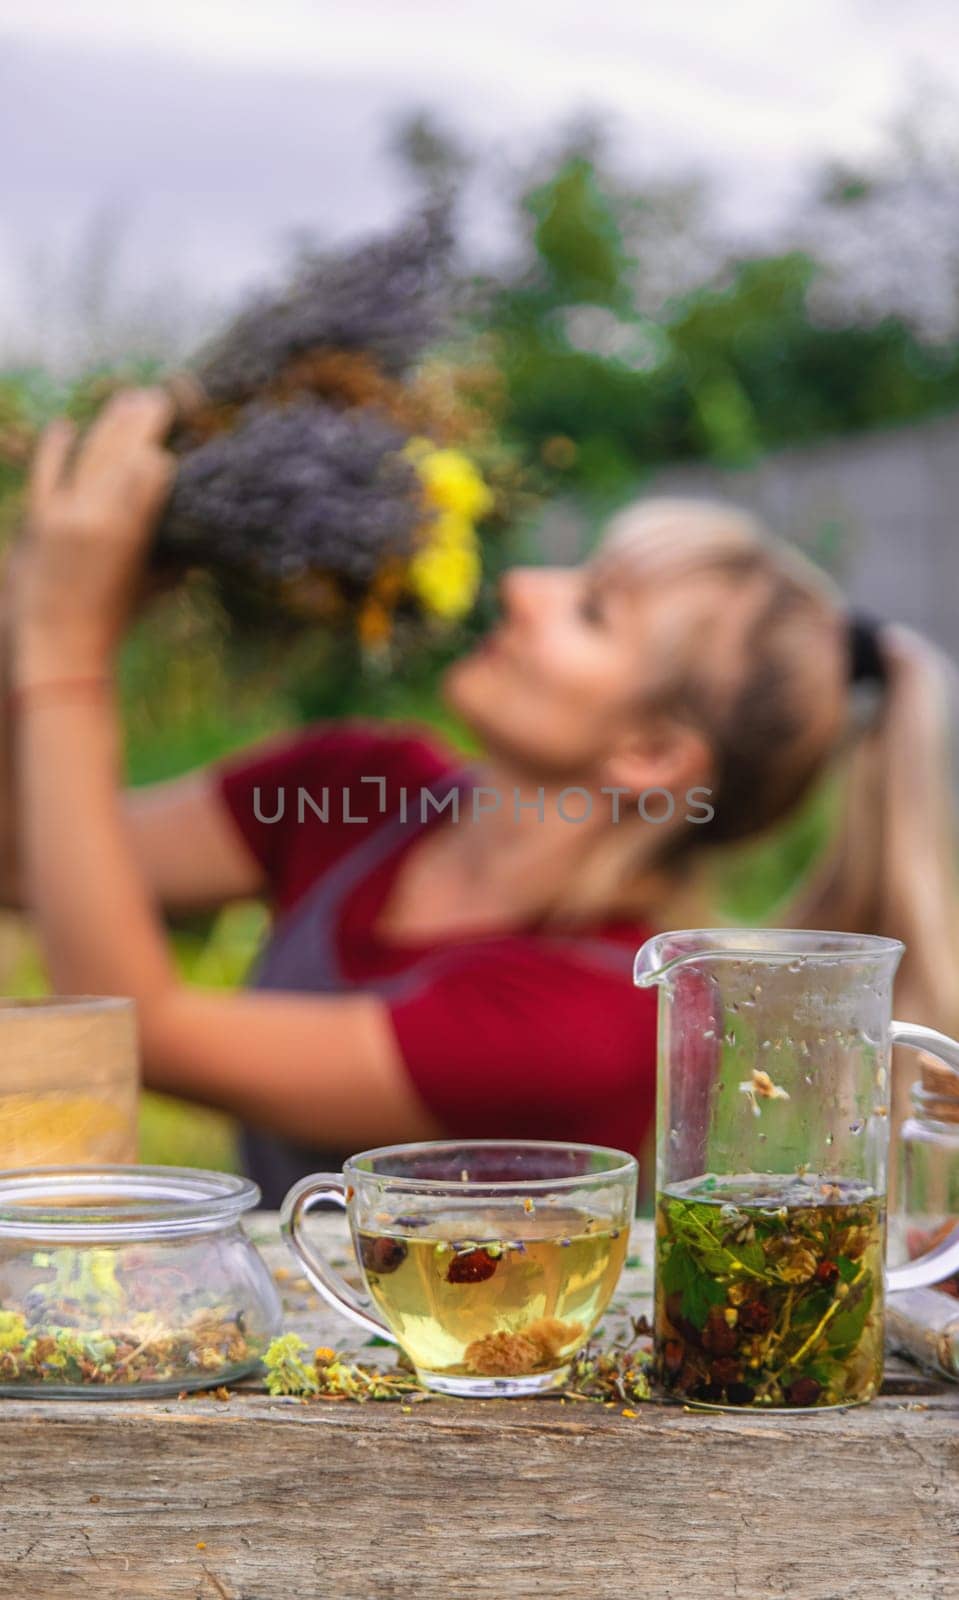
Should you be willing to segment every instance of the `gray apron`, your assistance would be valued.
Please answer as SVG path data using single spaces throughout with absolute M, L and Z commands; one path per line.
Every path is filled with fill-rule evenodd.
M 359 991 L 392 1002 L 410 997 L 441 969 L 468 958 L 480 940 L 423 955 L 401 973 L 352 980 L 343 972 L 335 944 L 341 909 L 354 888 L 406 840 L 428 825 L 419 819 L 393 817 L 367 835 L 325 872 L 287 915 L 279 920 L 251 978 L 251 988 L 332 996 Z M 263 1130 L 247 1127 L 242 1130 L 241 1145 L 245 1170 L 261 1188 L 264 1206 L 276 1210 L 291 1186 L 308 1173 L 339 1170 L 352 1149 L 316 1149 Z M 554 939 L 555 947 L 575 950 L 576 958 L 598 969 L 630 975 L 632 952 L 596 938 Z M 475 781 L 467 769 L 431 784 L 431 793 L 440 801 L 453 789 L 469 793 Z M 492 933 L 490 942 L 502 936 Z
M 358 843 L 325 872 L 287 915 L 278 921 L 251 979 L 251 988 L 335 996 L 359 990 L 389 1001 L 414 992 L 438 963 L 438 953 L 428 954 L 401 973 L 353 981 L 343 972 L 335 944 L 341 909 L 355 887 L 400 846 L 401 841 L 419 832 L 427 824 L 412 816 L 405 821 L 396 816 L 359 839 Z M 320 1171 L 338 1171 L 352 1150 L 316 1149 L 260 1129 L 245 1127 L 240 1135 L 244 1169 L 261 1188 L 264 1207 L 278 1209 L 288 1189 L 303 1176 Z M 437 781 L 430 790 L 440 801 L 454 788 L 467 791 L 472 785 L 464 772 Z

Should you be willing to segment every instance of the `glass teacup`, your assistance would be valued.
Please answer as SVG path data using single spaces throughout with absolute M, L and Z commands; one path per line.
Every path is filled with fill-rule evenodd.
M 535 1141 L 480 1141 L 409 1144 L 360 1153 L 345 1163 L 343 1174 L 318 1174 L 302 1180 L 287 1195 L 281 1212 L 281 1228 L 315 1288 L 330 1304 L 365 1329 L 404 1349 L 424 1387 L 459 1396 L 522 1396 L 564 1386 L 572 1356 L 591 1335 L 610 1300 L 624 1264 L 636 1198 L 637 1164 L 633 1157 L 615 1149 Z M 368 1305 L 304 1239 L 301 1226 L 308 1212 L 323 1203 L 334 1203 L 347 1211 L 356 1256 L 373 1305 Z

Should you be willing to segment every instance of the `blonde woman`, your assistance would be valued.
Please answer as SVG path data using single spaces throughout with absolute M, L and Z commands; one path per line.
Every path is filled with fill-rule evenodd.
M 47 431 L 34 463 L 28 521 L 13 582 L 12 698 L 16 788 L 16 896 L 32 911 L 58 991 L 130 994 L 137 1001 L 146 1084 L 234 1112 L 248 1127 L 247 1160 L 271 1204 L 297 1176 L 361 1146 L 446 1135 L 571 1137 L 638 1149 L 650 1128 L 654 1079 L 654 999 L 630 986 L 631 954 L 650 930 L 683 921 L 717 850 L 770 829 L 837 763 L 847 769 L 845 822 L 831 857 L 795 914 L 811 925 L 881 932 L 905 938 L 908 1015 L 943 1027 L 956 1024 L 953 858 L 944 751 L 940 662 L 927 644 L 901 629 L 854 627 L 836 590 L 746 516 L 715 504 L 649 500 L 617 516 L 594 558 L 577 568 L 513 570 L 504 580 L 502 619 L 486 641 L 449 670 L 442 692 L 486 751 L 469 767 L 422 731 L 356 724 L 318 727 L 168 784 L 124 794 L 112 677 L 145 549 L 173 471 L 161 442 L 171 419 L 163 395 L 145 390 L 114 399 L 78 450 L 66 423 Z M 177 977 L 160 912 L 259 895 L 276 910 L 275 931 L 247 993 L 205 993 Z M 855 681 L 871 679 L 876 711 L 865 728 L 854 717 Z

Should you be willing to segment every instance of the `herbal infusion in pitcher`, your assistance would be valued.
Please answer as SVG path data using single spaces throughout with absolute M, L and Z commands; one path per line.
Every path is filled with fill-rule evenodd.
M 506 1377 L 561 1370 L 590 1334 L 609 1300 L 624 1263 L 629 1233 L 578 1211 L 550 1208 L 541 1217 L 530 1200 L 530 1209 L 511 1223 L 509 1238 L 496 1231 L 494 1219 L 476 1210 L 388 1220 L 374 1231 L 359 1231 L 356 1242 L 371 1294 L 418 1370 L 449 1375 Z
M 867 1401 L 881 1383 L 883 1347 L 882 1312 L 885 1202 L 863 1183 L 806 1176 L 701 1178 L 668 1187 L 658 1195 L 656 1221 L 656 1363 L 664 1389 L 689 1401 L 732 1407 L 816 1407 Z

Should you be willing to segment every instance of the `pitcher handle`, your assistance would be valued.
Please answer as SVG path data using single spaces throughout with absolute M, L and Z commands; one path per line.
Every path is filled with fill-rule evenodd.
M 280 1230 L 314 1288 L 330 1306 L 352 1320 L 366 1331 L 394 1345 L 399 1343 L 387 1326 L 365 1303 L 340 1274 L 323 1258 L 312 1251 L 301 1234 L 301 1224 L 311 1210 L 324 1203 L 336 1205 L 345 1212 L 347 1208 L 346 1182 L 342 1174 L 324 1173 L 309 1176 L 298 1182 L 285 1196 L 280 1215 Z
M 887 1268 L 886 1279 L 889 1292 L 919 1288 L 939 1283 L 959 1271 L 959 1223 L 948 1236 L 928 1252 L 900 1266 Z M 923 1025 L 893 1021 L 890 1026 L 891 1043 L 929 1053 L 951 1069 L 959 1079 L 959 1041 Z

